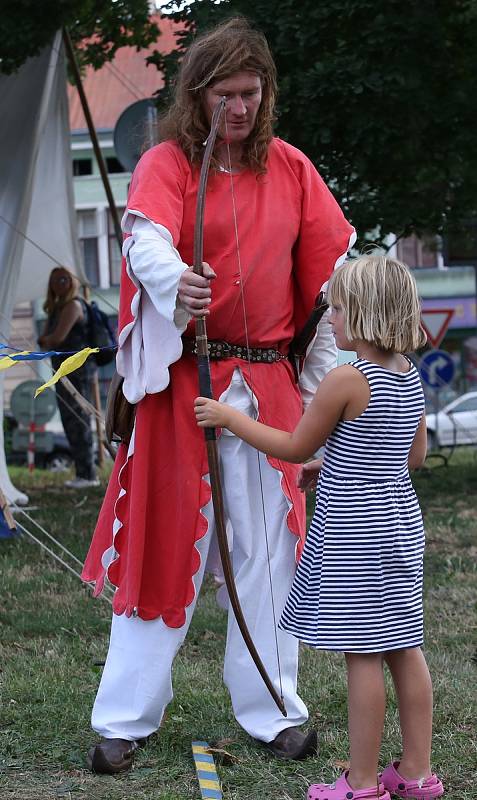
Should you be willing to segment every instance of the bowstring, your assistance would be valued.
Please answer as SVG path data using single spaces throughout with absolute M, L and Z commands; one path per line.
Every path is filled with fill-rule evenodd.
M 252 364 L 250 356 L 249 337 L 245 300 L 244 284 L 238 230 L 238 223 L 234 185 L 227 122 L 225 112 L 224 119 L 225 140 L 231 191 L 231 196 L 235 244 L 240 285 L 240 292 L 247 358 L 249 385 L 254 405 L 258 408 L 258 399 L 255 392 L 252 374 Z M 271 569 L 269 539 L 266 519 L 262 472 L 259 451 L 255 449 L 257 460 L 260 492 L 262 505 L 262 514 L 267 557 L 267 567 L 270 591 L 277 664 L 281 697 L 283 701 L 283 690 L 276 615 L 276 610 Z

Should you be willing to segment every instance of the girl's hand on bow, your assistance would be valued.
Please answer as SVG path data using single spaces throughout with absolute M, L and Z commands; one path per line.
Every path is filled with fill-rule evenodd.
M 194 404 L 194 409 L 197 421 L 198 427 L 222 428 L 227 426 L 230 408 L 227 404 L 217 402 L 217 401 L 203 397 L 197 397 Z
M 319 458 L 308 462 L 302 465 L 297 480 L 297 487 L 303 491 L 308 491 L 315 490 L 317 485 L 317 480 L 323 464 L 323 459 Z
M 178 299 L 181 306 L 189 314 L 194 317 L 198 317 L 206 315 L 210 313 L 208 308 L 211 302 L 211 292 L 210 283 L 216 277 L 216 273 L 212 269 L 206 262 L 203 262 L 203 275 L 196 274 L 192 268 L 186 269 L 182 272 L 179 282 L 178 289 Z

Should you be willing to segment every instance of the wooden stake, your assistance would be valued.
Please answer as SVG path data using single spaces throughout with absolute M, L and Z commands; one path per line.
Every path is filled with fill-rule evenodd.
M 98 466 L 101 468 L 104 464 L 104 453 L 102 441 L 103 439 L 103 434 L 101 428 L 101 418 L 103 417 L 101 405 L 98 374 L 97 369 L 93 371 L 92 380 L 92 398 L 94 407 L 98 413 L 95 416 L 95 422 L 98 451 Z M 89 286 L 85 285 L 83 287 L 84 300 L 89 303 L 90 299 L 90 291 Z
M 7 525 L 10 530 L 16 530 L 16 523 L 11 512 L 8 502 L 5 496 L 0 489 L 0 507 L 5 519 Z

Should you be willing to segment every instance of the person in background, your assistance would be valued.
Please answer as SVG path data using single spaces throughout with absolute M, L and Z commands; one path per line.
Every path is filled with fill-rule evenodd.
M 44 350 L 79 351 L 88 345 L 88 318 L 86 304 L 79 296 L 79 280 L 66 267 L 56 267 L 50 273 L 46 300 L 43 307 L 47 315 L 44 331 L 37 341 Z M 60 414 L 65 434 L 69 443 L 75 467 L 76 477 L 65 482 L 66 488 L 81 489 L 99 485 L 94 463 L 93 440 L 89 416 L 59 381 L 55 386 Z M 76 389 L 88 400 L 91 396 L 92 367 L 88 359 L 83 366 L 69 374 L 68 378 Z M 57 355 L 51 358 L 53 370 L 57 370 L 67 356 Z
M 234 18 L 194 40 L 181 65 L 174 101 L 160 127 L 161 142 L 142 156 L 132 178 L 123 228 L 126 235 L 122 276 L 117 365 L 127 401 L 136 404 L 135 428 L 128 445 L 121 444 L 83 573 L 99 593 L 107 578 L 116 588 L 109 650 L 91 720 L 101 739 L 87 757 L 94 772 L 114 773 L 130 769 L 137 745 L 158 729 L 172 694 L 171 666 L 188 630 L 206 568 L 216 566 L 217 543 L 204 439 L 195 422 L 192 405 L 198 386 L 194 333 L 196 318 L 207 314 L 213 391 L 252 416 L 257 412 L 271 424 L 295 426 L 320 380 L 337 360 L 328 320 L 321 321 L 298 384 L 288 354 L 291 339 L 303 328 L 321 288 L 354 241 L 354 231 L 310 160 L 300 151 L 273 135 L 277 72 L 265 37 L 242 18 Z M 276 630 L 270 587 L 264 584 L 268 541 L 275 606 L 280 613 L 292 581 L 305 530 L 305 503 L 296 483 L 298 467 L 262 457 L 236 437 L 225 433 L 218 442 L 226 514 L 237 593 L 258 651 L 276 687 L 280 687 L 279 655 L 286 719 L 274 704 L 247 650 L 233 612 L 229 610 L 224 676 L 238 724 L 279 758 L 302 759 L 317 752 L 317 731 L 303 729 L 309 714 L 297 689 L 298 643 L 292 636 Z M 213 114 L 223 97 L 225 101 L 207 187 L 204 239 L 204 276 L 193 272 L 193 242 L 200 169 Z

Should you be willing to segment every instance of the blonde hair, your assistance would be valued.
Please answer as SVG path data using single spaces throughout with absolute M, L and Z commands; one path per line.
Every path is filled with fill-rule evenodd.
M 416 282 L 408 267 L 402 263 L 383 255 L 365 255 L 346 262 L 334 272 L 330 279 L 326 297 L 331 305 L 340 305 L 344 312 L 344 329 L 346 337 L 350 340 L 360 340 L 368 342 L 383 350 L 404 353 L 412 352 L 425 344 L 426 336 L 421 326 L 420 319 L 421 310 Z
M 267 41 L 262 33 L 254 29 L 244 17 L 236 16 L 194 40 L 182 60 L 175 84 L 174 101 L 159 123 L 159 139 L 175 139 L 193 164 L 201 164 L 204 149 L 203 145 L 209 133 L 209 124 L 205 115 L 203 102 L 206 88 L 243 71 L 254 73 L 261 79 L 262 96 L 253 131 L 244 144 L 243 162 L 258 174 L 265 174 L 268 147 L 272 138 L 277 84 L 276 68 Z M 217 167 L 217 162 L 213 159 L 212 164 Z
M 66 304 L 77 297 L 80 283 L 76 275 L 75 275 L 65 267 L 59 266 L 52 270 L 49 277 L 47 293 L 46 299 L 43 305 L 44 312 L 45 311 L 49 317 L 55 309 L 63 307 Z M 54 276 L 59 272 L 64 273 L 69 277 L 71 285 L 70 284 L 70 289 L 65 296 L 60 298 L 55 292 L 52 285 Z

